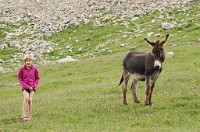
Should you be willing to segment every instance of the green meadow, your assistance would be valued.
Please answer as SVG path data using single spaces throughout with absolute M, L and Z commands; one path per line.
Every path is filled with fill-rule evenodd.
M 0 74 L 0 132 L 14 131 L 70 131 L 68 132 L 85 131 L 90 132 L 97 131 L 112 132 L 132 131 L 147 132 L 145 131 L 182 132 L 198 132 L 200 127 L 200 35 L 200 2 L 197 1 L 182 8 L 175 8 L 161 14 L 155 11 L 141 16 L 134 22 L 130 19 L 120 21 L 116 24 L 110 19 L 101 21 L 107 26 L 96 27 L 92 23 L 84 24 L 80 24 L 45 38 L 47 40 L 56 43 L 55 50 L 44 58 L 48 60 L 53 60 L 64 57 L 70 55 L 79 60 L 75 62 L 56 64 L 37 65 L 39 69 L 40 77 L 40 82 L 33 99 L 33 103 L 32 120 L 24 122 L 20 121 L 22 101 L 23 101 L 23 95 L 17 79 L 17 71 Z M 145 82 L 139 82 L 137 94 L 141 103 L 135 104 L 129 88 L 127 94 L 127 106 L 122 105 L 122 87 L 118 86 L 122 73 L 122 61 L 128 51 L 135 50 L 149 52 L 152 48 L 142 39 L 150 32 L 162 35 L 158 37 L 154 36 L 148 37 L 151 40 L 162 40 L 168 32 L 170 36 L 164 48 L 166 52 L 174 52 L 174 56 L 170 58 L 166 58 L 163 64 L 163 70 L 156 84 L 153 96 L 153 107 L 144 107 L 145 93 Z M 162 22 L 171 22 L 176 21 L 178 25 L 183 22 L 184 26 L 178 26 L 169 30 L 164 30 L 160 27 Z M 13 54 L 12 49 L 8 47 L 6 54 L 2 49 L 0 52 L 0 58 L 8 58 Z M 103 50 L 95 51 L 96 46 L 103 44 Z M 73 47 L 72 51 L 69 51 L 64 47 L 69 46 Z M 127 29 L 124 25 L 125 21 L 130 24 Z M 1 30 L 0 35 L 0 42 L 4 36 Z M 9 24 L 8 28 L 16 28 Z M 159 15 L 165 16 L 162 18 L 158 18 Z M 128 87 L 130 87 L 131 81 L 130 78 Z M 4 29 L 8 32 L 11 29 Z M 125 47 L 120 45 L 125 43 Z M 156 22 L 152 23 L 153 18 Z

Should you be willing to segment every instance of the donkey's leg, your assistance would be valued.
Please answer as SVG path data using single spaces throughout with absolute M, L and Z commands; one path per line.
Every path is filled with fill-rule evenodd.
M 149 105 L 150 94 L 151 92 L 151 88 L 149 83 L 149 79 L 146 79 L 146 96 L 145 105 Z
M 126 97 L 127 87 L 128 81 L 130 77 L 130 73 L 129 75 L 128 71 L 124 71 L 123 74 L 124 82 L 122 87 L 123 93 L 123 104 L 126 105 L 127 105 Z
M 149 99 L 149 105 L 152 105 L 152 100 L 151 100 L 154 87 L 155 86 L 155 82 L 152 82 L 151 85 L 151 87 Z
M 140 101 L 138 100 L 136 92 L 137 88 L 138 80 L 134 79 L 131 86 L 131 89 L 133 97 L 135 103 L 140 103 Z

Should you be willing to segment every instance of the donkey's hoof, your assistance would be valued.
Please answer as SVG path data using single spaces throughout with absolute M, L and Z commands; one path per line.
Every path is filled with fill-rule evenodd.
M 128 105 L 128 103 L 127 102 L 123 102 L 123 105 Z
M 152 107 L 148 104 L 145 104 L 145 107 Z
M 154 105 L 151 103 L 148 105 L 153 107 Z
M 152 107 L 154 105 L 152 104 L 145 104 L 145 107 Z
M 135 103 L 140 103 L 140 101 L 138 100 L 134 100 Z
M 149 106 L 150 105 L 149 102 L 145 102 L 144 104 L 145 106 Z

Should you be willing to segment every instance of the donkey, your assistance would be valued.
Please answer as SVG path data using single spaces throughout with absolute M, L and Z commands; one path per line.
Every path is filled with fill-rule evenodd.
M 145 81 L 146 83 L 146 97 L 145 104 L 146 106 L 150 106 L 152 105 L 152 101 L 151 99 L 156 80 L 157 80 L 162 70 L 162 63 L 164 62 L 165 58 L 163 46 L 164 46 L 169 36 L 169 34 L 165 35 L 167 36 L 160 42 L 158 39 L 156 42 L 153 42 L 149 40 L 146 38 L 144 38 L 145 41 L 153 47 L 152 51 L 148 53 L 142 52 L 138 52 L 132 51 L 134 52 L 129 52 L 126 56 L 123 61 L 123 72 L 119 85 L 124 81 L 122 88 L 123 98 L 123 104 L 126 105 L 127 105 L 126 97 L 127 87 L 128 81 L 130 77 L 130 75 L 133 76 L 133 82 L 132 80 L 131 90 L 133 97 L 135 103 L 140 103 L 140 101 L 138 100 L 136 92 L 138 81 Z

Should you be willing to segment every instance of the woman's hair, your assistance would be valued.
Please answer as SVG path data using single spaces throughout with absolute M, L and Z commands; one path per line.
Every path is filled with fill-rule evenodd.
M 32 62 L 35 58 L 31 55 L 25 55 L 24 58 L 25 63 L 26 61 L 27 60 L 31 60 Z

